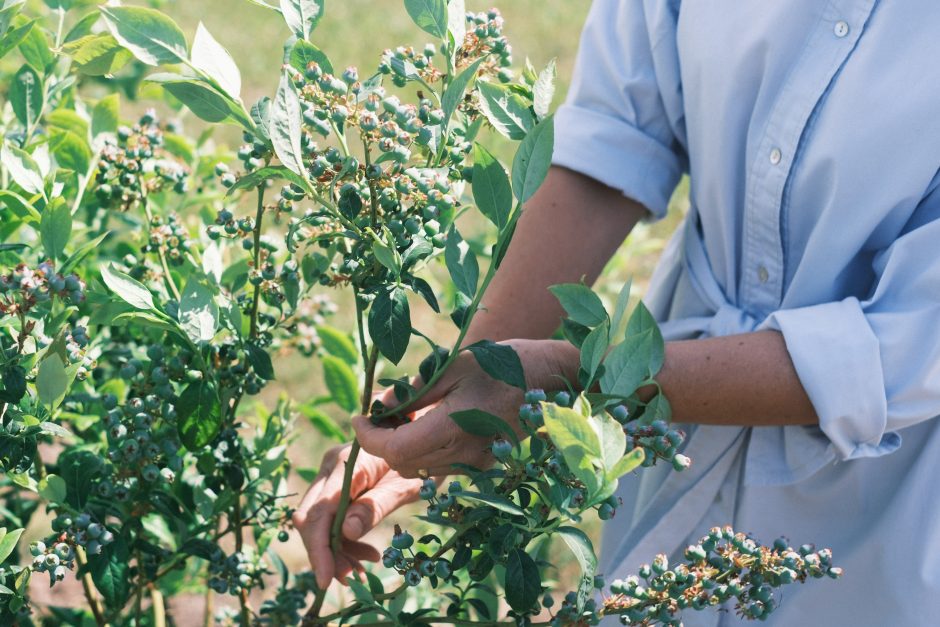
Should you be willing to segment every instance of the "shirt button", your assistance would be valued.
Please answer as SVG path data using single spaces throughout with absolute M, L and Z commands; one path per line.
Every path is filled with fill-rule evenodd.
M 848 35 L 850 29 L 848 23 L 844 21 L 838 21 L 834 27 L 834 34 L 839 38 L 843 38 Z
M 766 283 L 769 279 L 769 271 L 765 266 L 761 265 L 758 269 L 758 278 L 761 283 Z
M 781 162 L 782 158 L 782 151 L 778 148 L 773 148 L 770 153 L 769 157 L 771 165 L 777 165 Z

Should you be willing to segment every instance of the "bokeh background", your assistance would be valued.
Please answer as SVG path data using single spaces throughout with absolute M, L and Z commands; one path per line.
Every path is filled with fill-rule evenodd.
M 154 3 L 178 22 L 190 40 L 200 20 L 231 53 L 243 73 L 243 99 L 248 103 L 276 91 L 287 30 L 279 14 L 242 0 L 170 0 Z M 557 60 L 558 80 L 555 107 L 563 101 L 572 75 L 581 28 L 591 3 L 585 0 L 466 0 L 468 10 L 483 11 L 497 4 L 506 21 L 506 33 L 513 46 L 516 66 L 520 68 L 528 57 L 538 70 L 553 59 Z M 363 75 L 371 74 L 383 49 L 403 45 L 423 46 L 429 37 L 414 27 L 399 0 L 326 0 L 327 11 L 312 40 L 326 51 L 337 68 L 356 65 Z M 611 262 L 598 285 L 603 296 L 612 301 L 626 280 L 633 278 L 633 298 L 641 298 L 660 251 L 685 209 L 686 183 L 676 191 L 669 217 L 654 224 L 640 224 Z M 275 361 L 277 382 L 267 387 L 258 401 L 272 408 L 278 397 L 285 394 L 300 404 L 325 393 L 318 361 L 294 355 L 285 355 Z M 291 455 L 293 466 L 310 471 L 316 469 L 325 450 L 336 443 L 328 441 L 304 419 L 300 417 Z M 200 596 L 184 596 L 169 600 L 177 626 L 203 625 L 204 599 Z M 274 548 L 292 570 L 304 570 L 308 559 L 298 534 L 294 533 L 286 544 L 275 543 Z M 406 509 L 365 538 L 383 549 L 391 537 L 391 522 L 404 520 L 418 509 Z M 446 320 L 416 319 L 416 328 L 439 330 L 435 337 L 445 344 L 456 335 Z M 68 597 L 81 592 L 58 586 L 53 592 L 37 590 L 35 594 L 67 606 Z M 212 137 L 221 149 L 235 150 L 240 142 L 240 133 L 222 131 Z M 462 222 L 462 231 L 480 234 L 489 226 L 471 215 Z M 400 372 L 385 371 L 387 377 L 416 371 L 421 355 L 415 354 L 405 359 Z M 511 147 L 499 137 L 491 136 L 485 140 L 504 158 L 511 158 Z M 352 317 L 339 315 L 330 323 L 351 332 Z M 304 480 L 296 476 L 293 488 L 295 504 L 307 488 Z M 561 569 L 558 579 L 574 581 L 573 563 Z M 134 109 L 152 105 L 146 101 L 128 105 L 123 113 L 130 119 Z M 190 116 L 182 119 L 190 135 L 199 122 Z M 590 521 L 586 530 L 597 540 L 599 525 Z M 348 427 L 348 415 L 331 414 L 341 426 Z M 349 302 L 339 293 L 336 297 L 341 313 Z M 216 606 L 225 606 L 226 599 L 217 599 Z M 36 528 L 32 533 L 38 537 L 44 532 Z M 129 0 L 128 4 L 146 4 Z

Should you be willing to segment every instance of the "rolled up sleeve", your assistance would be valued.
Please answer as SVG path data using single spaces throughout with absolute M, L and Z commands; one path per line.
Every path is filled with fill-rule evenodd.
M 617 190 L 646 207 L 655 219 L 666 215 L 670 198 L 685 168 L 684 153 L 676 137 L 660 84 L 665 76 L 679 76 L 674 70 L 675 23 L 660 11 L 650 18 L 642 2 L 625 2 L 618 0 L 595 0 L 583 32 L 573 82 L 567 99 L 557 112 L 554 163 L 581 173 Z M 682 91 L 671 83 L 667 93 L 674 94 Z
M 761 327 L 779 330 L 783 335 L 798 375 L 818 415 L 821 429 L 829 439 L 837 457 L 843 460 L 879 456 L 893 452 L 901 445 L 900 429 L 940 415 L 940 257 L 937 246 L 940 241 L 940 223 L 938 219 L 910 231 L 876 256 L 874 262 L 877 283 L 871 297 L 862 301 L 853 298 L 808 307 L 774 312 Z

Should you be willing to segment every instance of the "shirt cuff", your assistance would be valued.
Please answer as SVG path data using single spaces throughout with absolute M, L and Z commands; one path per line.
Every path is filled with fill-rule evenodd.
M 820 428 L 828 438 L 838 458 L 845 460 L 881 456 L 897 450 L 901 443 L 900 435 L 887 430 L 887 404 L 879 341 L 867 320 L 857 299 L 851 298 L 842 301 L 775 312 L 759 328 L 781 331 L 798 376 L 819 417 Z
M 627 197 L 645 206 L 656 220 L 666 216 L 671 196 L 682 175 L 681 161 L 675 152 L 654 138 L 622 120 L 574 105 L 566 104 L 558 109 L 555 119 L 555 143 L 553 163 L 583 174 L 621 192 Z

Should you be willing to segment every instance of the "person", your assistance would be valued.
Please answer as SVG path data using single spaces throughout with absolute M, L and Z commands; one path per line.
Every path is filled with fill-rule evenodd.
M 638 220 L 663 218 L 671 194 L 684 173 L 690 174 L 690 212 L 664 251 L 645 299 L 667 338 L 665 366 L 658 379 L 678 421 L 690 425 L 685 453 L 694 463 L 685 474 L 658 467 L 622 484 L 624 506 L 605 528 L 602 569 L 611 578 L 625 576 L 660 552 L 677 555 L 712 526 L 730 524 L 767 542 L 779 536 L 831 547 L 845 577 L 836 582 L 786 588 L 772 625 L 932 625 L 940 608 L 940 499 L 933 498 L 940 446 L 940 328 L 940 65 L 936 61 L 940 3 L 924 0 L 895 3 L 860 0 L 761 2 L 673 0 L 595 0 L 585 27 L 571 92 L 557 114 L 554 166 L 540 192 L 528 203 L 513 242 L 466 340 L 509 341 L 521 355 L 530 386 L 560 390 L 559 374 L 576 381 L 577 353 L 564 343 L 546 340 L 559 324 L 561 311 L 546 287 L 563 282 L 593 281 Z M 509 418 L 518 411 L 519 394 L 485 376 L 470 359 L 460 359 L 424 400 L 417 420 L 390 432 L 355 418 L 355 429 L 365 452 L 355 473 L 355 499 L 341 528 L 348 544 L 336 557 L 328 550 L 328 529 L 336 510 L 345 450 L 332 451 L 295 517 L 322 585 L 375 557 L 357 541 L 366 531 L 417 494 L 419 471 L 447 475 L 453 462 L 485 463 L 485 441 L 460 431 L 447 416 L 472 406 Z M 685 613 L 685 625 L 736 624 L 734 611 Z

